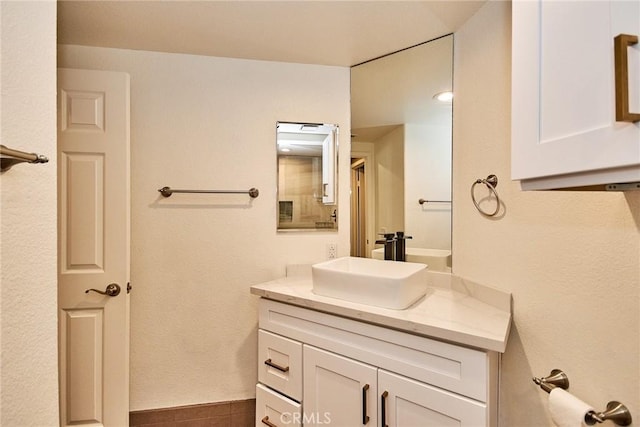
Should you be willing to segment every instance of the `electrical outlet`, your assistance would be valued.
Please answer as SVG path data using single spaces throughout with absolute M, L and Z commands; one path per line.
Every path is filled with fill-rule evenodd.
M 330 259 L 335 259 L 337 256 L 337 244 L 335 243 L 331 243 L 327 244 L 327 258 Z

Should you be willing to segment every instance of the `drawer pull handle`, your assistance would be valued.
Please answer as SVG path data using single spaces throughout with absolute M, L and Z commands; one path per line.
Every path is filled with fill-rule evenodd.
M 264 416 L 266 417 L 262 418 L 261 422 L 266 425 L 270 427 L 279 427 L 269 421 L 269 417 L 268 416 Z
M 264 363 L 265 364 L 278 370 L 282 372 L 288 372 L 289 370 L 289 366 L 283 367 L 273 362 L 272 361 L 270 357 L 269 359 L 265 360 Z
M 640 121 L 640 113 L 633 113 L 629 111 L 629 86 L 628 63 L 628 56 L 627 47 L 638 43 L 638 39 L 637 35 L 621 34 L 614 38 L 615 83 L 616 103 L 616 121 L 632 122 L 636 122 Z
M 381 422 L 381 426 L 384 427 L 388 427 L 387 423 L 386 422 L 386 399 L 388 396 L 388 391 L 384 391 L 381 396 L 381 418 L 382 418 Z
M 365 384 L 362 389 L 362 424 L 365 425 L 369 422 L 370 418 L 367 414 L 368 413 L 367 406 L 367 393 L 370 387 L 369 384 Z

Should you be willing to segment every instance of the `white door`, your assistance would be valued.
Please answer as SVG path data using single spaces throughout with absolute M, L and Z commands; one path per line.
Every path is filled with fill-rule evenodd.
M 128 426 L 129 398 L 129 262 L 130 258 L 129 131 L 129 75 L 122 73 L 84 70 L 58 69 L 58 165 L 59 269 L 58 292 L 59 326 L 60 400 L 61 425 Z M 93 289 L 104 292 L 110 284 L 110 289 L 120 288 L 120 292 L 113 296 L 86 290 Z
M 381 425 L 391 427 L 487 427 L 487 414 L 486 405 L 477 401 L 407 378 L 379 369 L 378 376 L 378 388 L 381 397 L 380 414 L 382 420 Z
M 352 162 L 351 169 L 351 245 L 350 252 L 351 256 L 360 257 L 369 257 L 367 250 L 367 227 L 366 220 L 367 216 L 366 193 L 366 161 L 363 157 Z
M 310 426 L 330 425 L 337 426 L 377 426 L 377 404 L 376 400 L 377 392 L 377 368 L 325 351 L 304 344 L 303 353 L 303 394 L 304 398 L 303 407 L 303 425 Z

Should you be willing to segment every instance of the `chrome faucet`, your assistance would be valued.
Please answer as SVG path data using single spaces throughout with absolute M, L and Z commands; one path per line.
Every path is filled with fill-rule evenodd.
M 384 260 L 394 260 L 394 245 L 395 237 L 394 233 L 386 233 L 381 235 L 383 235 L 385 240 L 378 240 L 374 243 L 384 245 Z

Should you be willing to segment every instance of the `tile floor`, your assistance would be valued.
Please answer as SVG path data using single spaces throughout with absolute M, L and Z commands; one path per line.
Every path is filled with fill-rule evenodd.
M 207 404 L 139 411 L 130 412 L 130 427 L 236 427 L 251 427 L 255 425 L 255 399 Z

